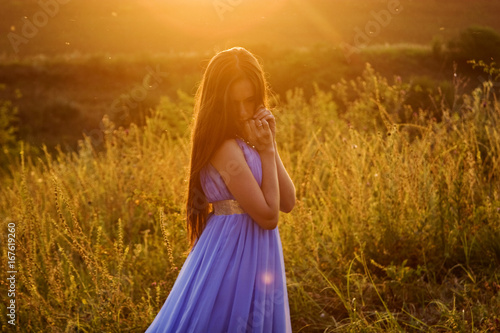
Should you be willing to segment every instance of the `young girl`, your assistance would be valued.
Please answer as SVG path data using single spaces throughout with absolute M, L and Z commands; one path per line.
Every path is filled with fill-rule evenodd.
M 261 66 L 255 57 L 244 48 L 236 47 L 217 53 L 209 63 L 197 92 L 195 110 L 195 124 L 192 135 L 192 148 L 187 206 L 187 222 L 192 248 L 164 305 L 146 332 L 206 332 L 210 333 L 227 332 L 291 332 L 291 327 L 282 247 L 277 226 L 280 211 L 290 213 L 295 203 L 295 188 L 278 154 L 275 139 L 275 120 L 270 111 L 266 109 L 268 88 Z

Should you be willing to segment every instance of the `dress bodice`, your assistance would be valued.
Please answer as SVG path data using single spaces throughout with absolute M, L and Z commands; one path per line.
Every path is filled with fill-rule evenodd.
M 221 170 L 221 174 L 210 162 L 201 170 L 200 175 L 201 185 L 203 190 L 207 197 L 208 202 L 212 202 L 222 200 L 235 199 L 228 189 L 223 178 L 229 176 L 230 178 L 231 170 L 231 166 L 228 166 L 227 170 Z M 255 149 L 248 146 L 245 142 L 238 138 L 236 140 L 239 146 L 242 150 L 246 161 L 259 186 L 261 186 L 262 180 L 262 171 L 260 155 Z

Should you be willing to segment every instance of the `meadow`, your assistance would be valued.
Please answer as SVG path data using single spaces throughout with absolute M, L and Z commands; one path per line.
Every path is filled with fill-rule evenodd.
M 193 96 L 210 54 L 201 52 L 190 55 L 181 53 L 171 54 L 117 55 L 95 54 L 74 56 L 64 55 L 28 58 L 0 63 L 0 101 L 7 101 L 17 112 L 11 123 L 16 130 L 16 137 L 30 144 L 31 152 L 40 153 L 41 143 L 46 144 L 51 154 L 58 145 L 65 151 L 77 149 L 77 141 L 82 138 L 82 133 L 90 135 L 101 129 L 101 119 L 106 113 L 117 126 L 127 126 L 132 122 L 141 126 L 163 97 L 176 98 L 178 89 Z M 467 59 L 489 59 L 489 54 L 500 54 L 500 48 L 487 50 L 478 55 L 466 49 L 466 58 L 454 53 L 443 43 L 420 45 L 406 44 L 368 47 L 357 54 L 348 63 L 343 52 L 325 43 L 301 50 L 294 48 L 286 49 L 254 45 L 248 49 L 257 54 L 262 61 L 273 91 L 278 98 L 284 99 L 288 91 L 301 87 L 307 100 L 315 94 L 315 85 L 323 90 L 331 90 L 331 85 L 346 80 L 352 80 L 361 75 L 367 62 L 383 76 L 389 78 L 396 76 L 409 85 L 406 102 L 415 108 L 432 109 L 439 120 L 442 113 L 435 106 L 434 96 L 444 95 L 447 103 L 452 103 L 453 88 L 450 81 L 455 73 L 467 77 L 468 83 L 464 90 L 470 93 L 481 81 L 492 77 L 479 68 L 473 70 Z M 500 42 L 500 35 L 494 32 L 493 37 Z M 488 39 L 479 46 L 493 44 Z M 151 87 L 144 86 L 145 80 L 152 83 Z M 0 167 L 4 164 L 0 155 Z M 343 102 L 335 96 L 337 102 Z
M 214 6 L 226 0 L 144 0 L 120 1 L 4 0 L 0 6 L 0 30 L 5 38 L 0 38 L 0 100 L 10 102 L 18 111 L 14 125 L 17 130 L 16 138 L 28 142 L 31 150 L 40 153 L 40 143 L 45 143 L 51 153 L 58 144 L 65 150 L 75 150 L 82 132 L 88 134 L 99 128 L 103 114 L 111 114 L 114 107 L 128 108 L 127 117 L 112 117 L 112 122 L 126 126 L 131 122 L 142 125 L 151 108 L 155 108 L 163 95 L 174 99 L 179 89 L 192 94 L 208 61 L 215 51 L 236 45 L 244 46 L 261 58 L 273 89 L 283 98 L 288 90 L 301 87 L 308 99 L 314 92 L 314 82 L 323 90 L 343 79 L 349 80 L 361 75 L 367 61 L 385 77 L 399 76 L 411 85 L 409 104 L 426 109 L 433 107 L 428 95 L 437 95 L 439 87 L 450 103 L 452 88 L 449 82 L 453 75 L 453 61 L 458 63 L 457 72 L 470 75 L 469 93 L 485 75 L 481 72 L 472 72 L 465 60 L 482 58 L 488 62 L 498 56 L 498 33 L 485 33 L 480 44 L 469 44 L 468 57 L 459 59 L 449 53 L 449 45 L 468 27 L 480 25 L 500 32 L 500 25 L 496 14 L 500 9 L 500 3 L 488 0 L 469 1 L 353 0 L 277 0 L 270 3 L 266 0 L 236 1 L 221 17 Z M 135 88 L 142 83 L 151 68 L 165 74 L 157 87 L 127 103 Z M 399 3 L 398 11 L 388 17 L 380 14 L 387 11 L 391 3 Z M 46 11 L 47 21 L 37 22 Z
M 72 1 L 60 6 L 49 22 L 15 52 L 8 38 L 0 39 L 0 170 L 1 273 L 15 268 L 16 328 L 7 322 L 10 280 L 0 279 L 0 331 L 41 332 L 144 332 L 162 306 L 188 254 L 185 210 L 194 91 L 213 51 L 240 44 L 255 53 L 262 62 L 274 93 L 272 104 L 277 123 L 277 148 L 298 192 L 294 211 L 280 216 L 279 229 L 283 246 L 293 332 L 499 332 L 500 326 L 500 105 L 498 100 L 500 43 L 499 2 L 488 0 L 469 1 L 401 0 L 402 9 L 379 33 L 371 34 L 367 44 L 347 58 L 342 41 L 355 46 L 356 28 L 365 28 L 374 13 L 386 8 L 388 1 L 342 0 L 266 0 L 244 1 L 220 18 L 211 0 Z M 0 31 L 21 34 L 25 17 L 32 20 L 41 7 L 38 1 L 7 0 L 0 5 Z
M 291 214 L 281 214 L 279 227 L 284 253 L 293 330 L 297 332 L 492 332 L 500 330 L 500 183 L 498 178 L 500 165 L 500 109 L 493 82 L 485 82 L 469 93 L 462 93 L 463 84 L 458 76 L 453 82 L 453 104 L 443 99 L 436 104 L 442 114 L 442 121 L 433 120 L 432 110 L 414 109 L 404 101 L 409 85 L 398 78 L 386 79 L 367 65 L 362 75 L 353 80 L 340 82 L 325 90 L 317 88 L 311 98 L 305 98 L 303 88 L 290 90 L 274 109 L 277 122 L 278 150 L 297 188 L 297 204 Z M 17 270 L 17 322 L 19 331 L 68 332 L 143 332 L 162 306 L 187 255 L 188 248 L 184 208 L 193 99 L 191 94 L 179 91 L 175 98 L 164 97 L 143 125 L 117 126 L 106 117 L 103 121 L 104 135 L 102 146 L 97 150 L 90 137 L 81 140 L 75 152 L 46 153 L 41 156 L 25 152 L 12 156 L 0 193 L 1 220 L 15 225 L 15 263 Z M 2 246 L 1 262 L 8 262 L 6 246 Z M 0 319 L 3 332 L 10 326 L 3 315 Z M 6 295 L 7 283 L 1 280 L 2 299 Z M 2 314 L 6 312 L 6 303 L 1 303 Z

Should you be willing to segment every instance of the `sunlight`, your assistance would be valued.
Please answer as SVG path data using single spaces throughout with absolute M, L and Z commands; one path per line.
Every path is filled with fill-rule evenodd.
M 310 2 L 302 0 L 292 0 L 300 9 L 303 14 L 307 16 L 308 20 L 317 30 L 326 41 L 336 44 L 340 42 L 342 38 L 332 25 L 331 23 L 332 15 L 329 13 L 322 13 L 315 7 Z M 327 14 L 328 18 L 324 15 Z
M 263 283 L 267 285 L 272 283 L 274 279 L 273 276 L 273 274 L 269 272 L 264 272 L 266 273 L 263 273 L 262 277 Z
M 43 331 L 114 332 L 128 331 L 279 332 L 500 332 L 500 22 L 500 1 L 372 0 L 4 0 L 0 2 L 0 27 L 5 32 L 0 44 L 0 218 L 7 241 L 0 252 L 6 277 L 2 306 L 8 311 L 0 322 L 0 330 Z M 241 131 L 238 119 L 253 116 L 258 120 L 249 130 Z M 253 218 L 274 216 L 273 224 Z M 235 176 L 242 165 L 248 172 Z M 247 213 L 239 206 L 248 201 Z
M 275 13 L 282 9 L 288 0 L 277 0 L 270 3 L 262 0 L 254 1 L 200 0 L 179 3 L 175 2 L 160 4 L 155 1 L 145 1 L 140 4 L 148 11 L 151 18 L 161 22 L 167 27 L 171 27 L 181 34 L 185 34 L 194 37 L 205 39 L 222 38 L 247 32 L 267 21 L 272 20 Z

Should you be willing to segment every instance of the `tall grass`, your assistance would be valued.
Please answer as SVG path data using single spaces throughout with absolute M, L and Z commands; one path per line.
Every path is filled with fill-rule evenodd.
M 312 99 L 306 99 L 301 89 L 291 90 L 276 111 L 279 152 L 297 188 L 297 204 L 292 213 L 281 215 L 279 228 L 283 243 L 293 330 L 299 332 L 351 332 L 430 331 L 487 332 L 499 329 L 500 297 L 500 201 L 499 196 L 500 110 L 491 82 L 486 82 L 467 96 L 456 90 L 455 105 L 435 104 L 444 117 L 440 123 L 432 119 L 433 110 L 415 110 L 405 105 L 406 85 L 383 78 L 368 66 L 361 78 L 335 85 L 328 91 L 317 89 Z M 99 152 L 93 149 L 90 139 L 81 140 L 77 153 L 46 154 L 39 157 L 22 154 L 10 167 L 10 176 L 4 178 L 1 190 L 0 209 L 4 229 L 9 221 L 16 223 L 18 278 L 18 328 L 22 331 L 134 331 L 144 331 L 161 308 L 186 257 L 188 248 L 184 215 L 187 168 L 189 161 L 189 131 L 193 100 L 180 91 L 177 99 L 163 99 L 144 127 L 117 128 L 106 120 L 105 149 Z M 2 330 L 9 328 L 6 317 L 1 316 Z M 7 262 L 6 249 L 2 247 L 1 264 Z M 2 300 L 7 292 L 2 279 Z

